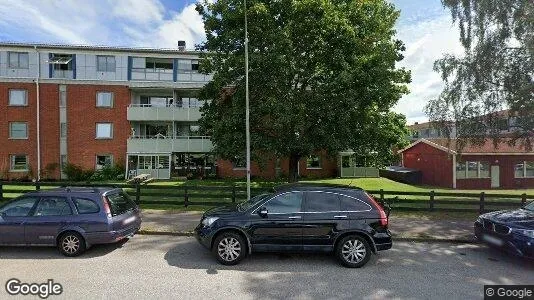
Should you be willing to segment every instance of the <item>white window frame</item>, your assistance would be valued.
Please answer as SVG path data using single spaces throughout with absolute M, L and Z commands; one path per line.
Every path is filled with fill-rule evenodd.
M 465 166 L 464 177 L 462 178 L 457 177 L 458 180 L 467 179 L 487 179 L 491 178 L 491 164 L 489 164 L 489 175 L 486 177 L 481 177 L 481 164 L 482 162 L 486 162 L 488 161 L 465 161 L 463 162 L 458 162 L 457 165 L 463 165 Z M 468 176 L 469 172 L 469 162 L 473 163 L 473 162 L 477 163 L 477 176 L 475 177 L 470 177 Z M 457 174 L 458 174 L 462 173 L 458 171 L 457 166 L 456 165 Z
M 113 108 L 114 106 L 114 92 L 106 91 L 97 91 L 96 96 L 96 107 L 101 108 Z M 110 94 L 111 96 L 110 105 L 99 105 L 99 95 L 103 95 L 101 94 Z
M 8 106 L 17 106 L 19 107 L 28 106 L 28 93 L 26 89 L 9 89 L 8 94 L 9 101 L 8 99 Z M 12 101 L 12 92 L 23 92 L 24 94 L 24 104 L 13 104 Z
M 97 122 L 95 128 L 95 139 L 113 139 L 113 123 L 109 122 Z M 100 136 L 98 135 L 99 129 L 99 125 L 110 125 L 110 135 L 108 136 Z
M 20 121 L 16 121 L 14 122 L 9 122 L 9 139 L 20 140 L 27 140 L 29 135 L 28 132 L 28 123 L 23 121 L 19 122 Z M 25 137 L 13 137 L 12 132 L 12 125 L 14 124 L 24 124 L 26 128 L 26 132 Z
M 323 165 L 321 157 L 318 155 L 310 155 L 310 156 L 306 158 L 306 169 L 313 170 L 318 170 L 323 168 Z M 308 161 L 313 158 L 317 158 L 319 163 L 319 167 L 310 167 Z
M 9 69 L 29 69 L 29 53 L 27 52 L 22 52 L 8 51 L 7 63 Z M 16 65 L 12 65 L 11 62 L 11 57 L 12 55 L 16 55 L 17 57 L 17 63 Z M 25 55 L 26 57 L 26 66 L 21 66 L 21 55 Z
M 96 64 L 97 72 L 116 72 L 116 57 L 112 55 L 97 55 L 96 58 Z M 105 59 L 105 66 L 104 70 L 100 69 L 99 68 L 99 59 Z M 113 63 L 111 65 L 110 60 L 111 58 L 113 61 Z
M 10 157 L 10 167 L 9 171 L 12 172 L 28 172 L 29 170 L 29 166 L 28 155 L 26 154 L 12 154 L 8 157 Z M 26 168 L 24 169 L 16 169 L 14 168 L 17 155 L 18 156 L 24 156 L 26 160 Z
M 534 164 L 534 161 L 520 161 L 520 164 L 521 162 L 523 166 L 522 173 L 522 177 L 518 177 L 516 176 L 515 167 L 515 163 L 514 166 L 514 178 L 518 179 L 533 178 L 534 178 L 534 176 L 527 176 L 527 163 L 529 163 Z
M 96 154 L 95 157 L 95 170 L 100 170 L 105 166 L 99 167 L 98 161 L 98 157 L 110 157 L 110 166 L 114 166 L 113 165 L 114 158 L 112 154 Z

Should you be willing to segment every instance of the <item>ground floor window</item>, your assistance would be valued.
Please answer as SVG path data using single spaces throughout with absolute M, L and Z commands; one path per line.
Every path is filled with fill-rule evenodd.
M 534 178 L 534 161 L 524 161 L 517 163 L 515 166 L 515 178 Z
M 234 170 L 237 169 L 246 169 L 246 160 L 244 157 L 236 156 L 232 161 L 232 167 Z
M 96 170 L 100 170 L 104 168 L 104 167 L 108 167 L 112 166 L 113 162 L 113 156 L 111 155 L 108 154 L 104 155 L 97 155 L 96 158 Z
M 482 178 L 490 178 L 490 166 L 489 162 L 483 161 L 467 161 L 463 162 L 458 162 L 456 166 L 456 179 Z
M 28 163 L 28 159 L 27 155 L 10 155 L 10 171 L 27 171 L 29 170 Z
M 307 166 L 306 164 L 307 169 L 320 169 L 321 167 L 321 160 L 319 156 L 314 155 L 307 157 Z

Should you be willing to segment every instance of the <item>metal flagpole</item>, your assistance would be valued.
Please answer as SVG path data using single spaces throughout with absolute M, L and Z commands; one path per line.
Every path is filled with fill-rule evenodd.
M 246 91 L 246 162 L 247 184 L 247 199 L 250 200 L 251 196 L 251 172 L 250 151 L 250 124 L 249 113 L 250 115 L 249 106 L 249 92 L 248 59 L 248 35 L 247 12 L 247 4 L 246 0 L 244 0 L 245 14 L 245 69 Z

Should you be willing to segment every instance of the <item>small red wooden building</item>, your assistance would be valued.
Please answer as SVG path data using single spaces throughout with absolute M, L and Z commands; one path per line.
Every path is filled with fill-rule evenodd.
M 526 150 L 519 146 L 512 146 L 504 142 L 499 143 L 496 149 L 492 140 L 487 140 L 485 144 L 480 146 L 468 145 L 458 153 L 455 140 L 439 139 L 420 139 L 398 152 L 402 154 L 402 166 L 422 171 L 422 184 L 426 185 L 465 189 L 477 189 L 500 188 L 510 189 L 521 188 L 534 188 L 534 152 Z

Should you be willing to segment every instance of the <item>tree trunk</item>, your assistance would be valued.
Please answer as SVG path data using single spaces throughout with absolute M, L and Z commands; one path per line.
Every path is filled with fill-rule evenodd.
M 291 154 L 289 158 L 289 176 L 288 181 L 289 183 L 298 182 L 298 165 L 300 158 L 300 156 L 295 154 Z

